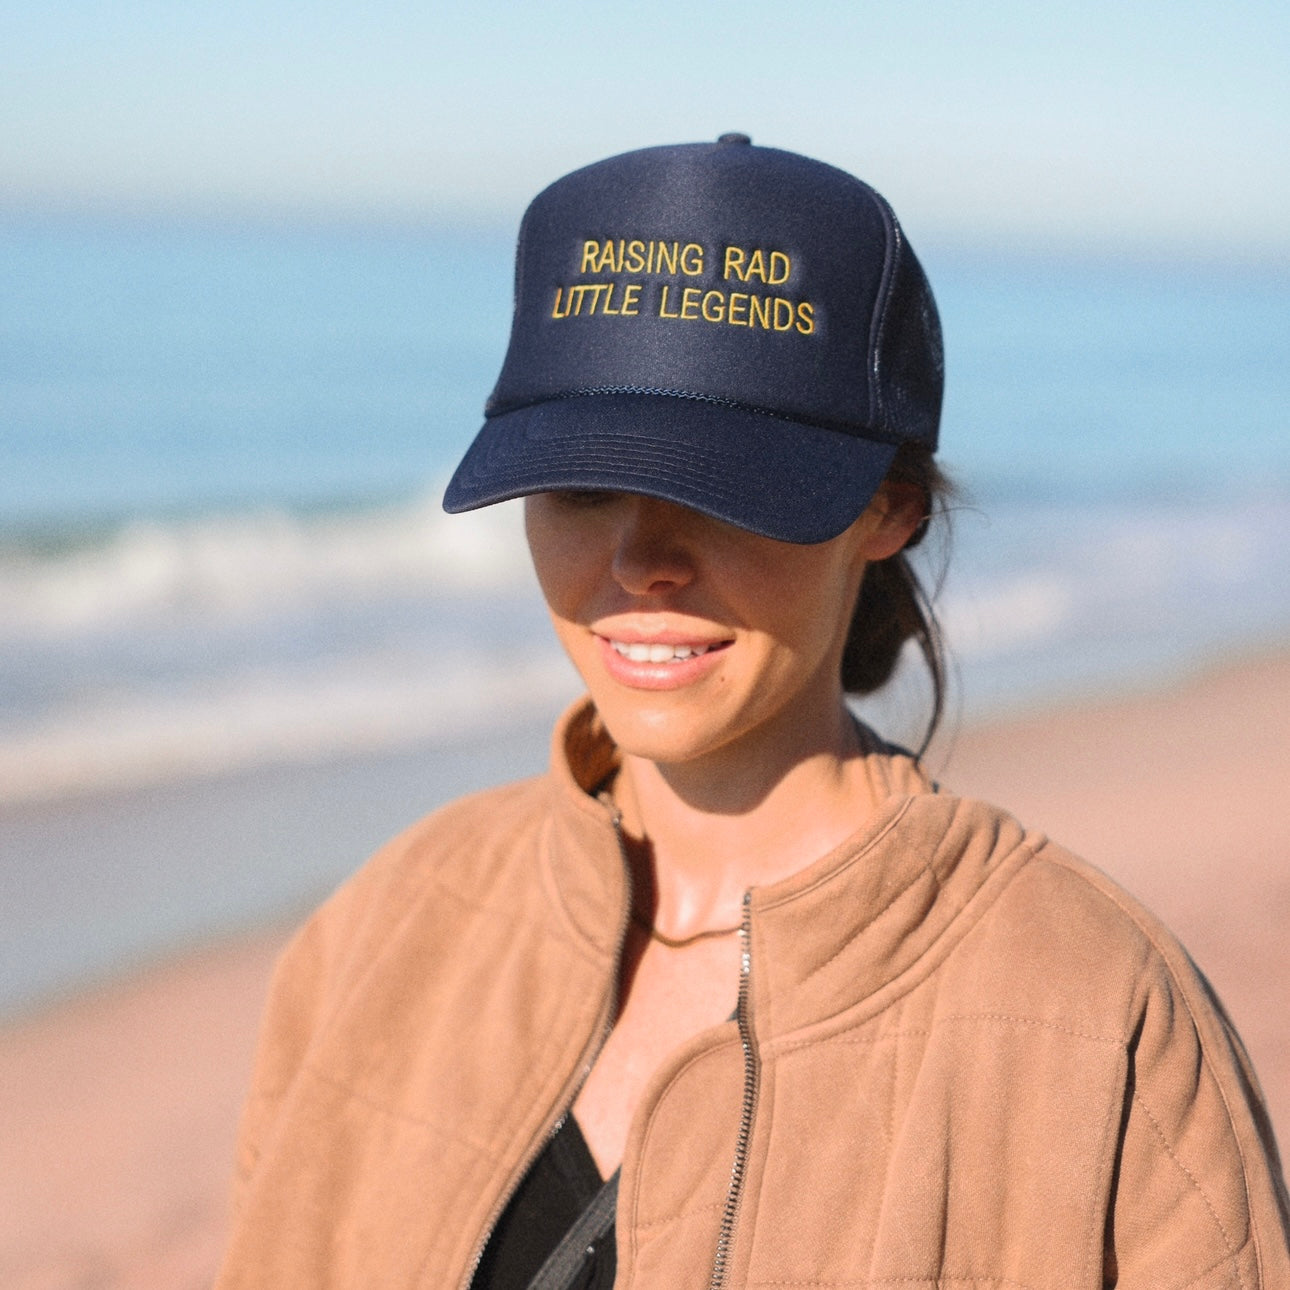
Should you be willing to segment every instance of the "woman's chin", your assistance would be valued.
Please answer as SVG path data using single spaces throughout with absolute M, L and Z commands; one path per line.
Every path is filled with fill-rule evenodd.
M 722 723 L 712 721 L 710 712 L 683 710 L 687 706 L 668 702 L 668 692 L 646 695 L 636 692 L 629 696 L 598 695 L 593 692 L 593 700 L 611 738 L 622 754 L 664 764 L 677 764 L 691 762 L 718 748 L 729 739 L 729 732 L 721 728 Z

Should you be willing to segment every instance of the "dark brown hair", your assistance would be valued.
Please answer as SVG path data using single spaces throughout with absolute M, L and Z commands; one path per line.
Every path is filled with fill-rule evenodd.
M 947 664 L 942 632 L 933 607 L 934 590 L 930 595 L 908 557 L 907 551 L 922 542 L 932 526 L 946 527 L 948 504 L 955 495 L 955 488 L 926 448 L 912 444 L 901 445 L 886 478 L 891 483 L 912 484 L 921 490 L 925 501 L 924 519 L 902 551 L 867 567 L 851 620 L 841 664 L 843 689 L 848 693 L 862 695 L 873 693 L 889 682 L 906 641 L 915 641 L 931 677 L 932 706 L 920 752 L 925 751 L 942 719 L 946 698 Z

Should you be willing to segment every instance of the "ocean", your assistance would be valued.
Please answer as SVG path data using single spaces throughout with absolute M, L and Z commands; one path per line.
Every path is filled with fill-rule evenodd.
M 511 239 L 493 232 L 8 216 L 0 220 L 0 815 L 77 808 L 124 793 L 340 759 L 442 747 L 446 762 L 466 734 L 506 736 L 576 693 L 576 680 L 553 642 L 527 562 L 517 506 L 449 518 L 438 508 L 443 483 L 476 428 L 504 350 L 510 307 Z M 1165 682 L 1207 662 L 1281 644 L 1290 636 L 1290 274 L 1282 267 L 1106 262 L 931 245 L 919 248 L 942 311 L 948 361 L 942 459 L 961 487 L 947 569 L 934 545 L 925 554 L 955 663 L 950 719 L 969 719 Z M 0 1012 L 176 934 L 176 927 L 121 933 L 92 963 L 65 952 L 77 920 L 29 910 L 0 918 Z M 872 714 L 893 737 L 917 742 L 926 701 L 912 672 Z M 288 871 L 227 913 L 227 925 L 271 916 L 304 889 Z M 15 855 L 0 858 L 0 891 L 30 892 L 33 880 Z

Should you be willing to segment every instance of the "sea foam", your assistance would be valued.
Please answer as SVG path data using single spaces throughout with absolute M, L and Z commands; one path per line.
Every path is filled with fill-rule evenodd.
M 369 511 L 306 515 L 261 511 L 191 521 L 127 525 L 98 542 L 50 554 L 10 551 L 0 571 L 0 802 L 18 802 L 220 773 L 232 769 L 450 742 L 464 733 L 506 728 L 573 696 L 579 685 L 554 640 L 529 566 L 518 505 L 507 505 L 464 516 L 444 516 L 435 494 Z M 1238 500 L 1000 507 L 961 515 L 938 609 L 956 670 L 955 711 L 971 717 L 1116 687 L 1150 684 L 1217 654 L 1284 637 L 1290 626 L 1290 576 L 1278 554 L 1290 547 L 1290 500 L 1273 493 Z M 921 722 L 916 698 L 907 712 L 889 713 L 895 737 L 910 739 Z M 924 570 L 930 584 L 940 577 L 933 560 Z
M 435 497 L 365 512 L 307 516 L 268 512 L 127 525 L 98 542 L 49 555 L 9 549 L 0 565 L 0 799 L 11 802 L 174 779 L 277 761 L 305 760 L 445 739 L 550 706 L 575 691 L 572 675 L 549 631 L 528 563 L 517 506 L 504 506 L 462 517 L 445 517 Z

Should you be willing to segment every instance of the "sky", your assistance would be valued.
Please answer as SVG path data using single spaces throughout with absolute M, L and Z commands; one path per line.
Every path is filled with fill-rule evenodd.
M 0 209 L 146 211 L 513 224 L 530 195 L 567 169 L 637 146 L 711 138 L 731 129 L 844 166 L 876 185 L 923 236 L 1103 248 L 1191 250 L 1225 259 L 1290 261 L 1290 5 L 1284 1 L 912 0 L 901 5 L 813 0 L 656 0 L 652 3 L 356 0 L 307 4 L 294 0 L 62 0 L 0 0 Z

